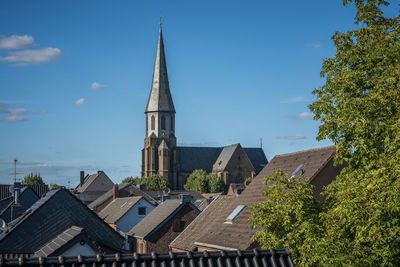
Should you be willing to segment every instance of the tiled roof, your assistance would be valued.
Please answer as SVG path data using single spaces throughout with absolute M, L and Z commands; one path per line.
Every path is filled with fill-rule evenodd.
M 34 253 L 55 237 L 67 229 L 74 225 L 83 228 L 92 239 L 98 243 L 106 246 L 114 251 L 120 251 L 124 244 L 124 239 L 92 211 L 66 189 L 57 189 L 49 192 L 34 204 L 21 216 L 15 220 L 9 223 L 7 227 L 0 232 L 0 254 L 13 253 L 17 254 Z
M 101 266 L 105 267 L 128 266 L 155 267 L 271 267 L 294 267 L 289 250 L 287 249 L 270 249 L 268 250 L 224 251 L 204 252 L 191 252 L 175 253 L 171 252 L 140 254 L 126 254 L 104 255 L 88 256 L 66 257 L 58 257 L 22 258 L 12 259 L 0 258 L 0 266 L 19 266 L 23 265 L 34 266 L 61 266 L 66 267 Z
M 119 197 L 140 196 L 141 196 L 153 205 L 157 206 L 157 202 L 150 196 L 145 192 L 136 187 L 136 185 L 129 183 L 122 183 L 120 184 L 119 185 Z M 105 193 L 89 204 L 88 207 L 95 210 L 100 206 L 110 200 L 113 196 L 113 189 L 111 189 Z
M 239 196 L 235 197 L 229 201 L 225 201 L 223 208 L 211 209 L 207 218 L 203 218 L 205 223 L 213 222 L 213 227 L 207 227 L 201 230 L 201 233 L 197 233 L 196 236 L 201 235 L 200 238 L 193 239 L 187 236 L 191 243 L 198 242 L 206 244 L 215 245 L 226 247 L 232 247 L 238 249 L 246 249 L 252 246 L 254 233 L 257 229 L 250 229 L 249 219 L 250 215 L 249 207 L 253 204 L 258 202 L 265 201 L 265 196 L 261 195 L 266 186 L 262 182 L 264 177 L 271 174 L 275 169 L 279 168 L 289 174 L 296 170 L 300 164 L 304 165 L 303 169 L 305 177 L 309 177 L 311 181 L 315 176 L 332 158 L 335 152 L 335 147 L 331 146 L 322 148 L 275 156 L 250 184 L 246 188 Z M 239 205 L 245 205 L 244 209 L 235 217 L 232 224 L 224 223 L 227 216 Z M 174 245 L 178 248 L 177 244 L 184 243 L 178 238 L 174 241 Z M 196 224 L 201 216 L 198 216 L 191 224 Z M 183 235 L 192 228 L 190 226 L 180 235 Z
M 40 256 L 45 257 L 52 254 L 53 253 L 60 248 L 65 245 L 76 237 L 83 233 L 84 229 L 80 227 L 75 226 L 71 226 L 71 227 L 67 229 L 52 240 L 46 244 L 37 251 L 36 251 L 35 255 L 39 257 Z
M 162 225 L 166 222 L 169 217 L 181 209 L 187 203 L 183 203 L 178 199 L 171 200 L 167 200 L 160 204 L 145 217 L 129 231 L 128 235 L 144 238 L 150 234 L 158 227 Z M 189 203 L 194 210 L 199 211 L 196 207 Z
M 171 242 L 170 247 L 188 251 L 194 251 L 196 245 L 193 243 L 198 240 L 205 232 L 209 232 L 214 226 L 218 217 L 212 214 L 216 214 L 225 209 L 226 206 L 235 198 L 234 196 L 220 195 L 215 198 L 187 227 L 182 233 L 181 233 Z
M 139 200 L 143 198 L 140 196 L 135 196 L 133 197 L 128 197 L 118 198 L 114 200 L 109 204 L 98 214 L 100 218 L 101 218 L 106 222 L 110 224 L 114 224 L 126 214 L 135 204 L 139 202 Z
M 85 192 L 92 183 L 97 179 L 103 175 L 107 181 L 110 186 L 114 184 L 113 183 L 109 177 L 102 171 L 98 171 L 97 173 L 93 174 L 89 174 L 84 178 L 84 182 L 81 186 L 80 184 L 74 189 L 79 193 Z M 106 191 L 105 189 L 104 191 Z

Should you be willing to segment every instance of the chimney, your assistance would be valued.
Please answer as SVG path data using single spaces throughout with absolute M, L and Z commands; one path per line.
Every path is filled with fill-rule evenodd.
M 103 171 L 100 170 L 98 170 L 97 173 L 99 174 Z
M 83 170 L 81 171 L 80 172 L 80 186 L 82 186 L 84 182 L 84 180 L 85 174 Z
M 179 198 L 182 204 L 183 203 L 191 203 L 192 199 L 192 196 L 188 194 L 181 194 L 180 193 Z
M 118 184 L 114 184 L 113 189 L 113 200 L 117 199 L 119 196 L 119 188 Z

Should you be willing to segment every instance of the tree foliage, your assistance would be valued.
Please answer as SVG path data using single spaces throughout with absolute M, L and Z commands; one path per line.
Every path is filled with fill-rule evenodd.
M 331 139 L 338 149 L 335 158 L 336 165 L 345 162 L 349 165 L 341 173 L 325 190 L 325 200 L 322 204 L 315 219 L 314 210 L 304 217 L 296 215 L 297 205 L 303 207 L 311 196 L 307 189 L 302 192 L 300 183 L 290 188 L 279 200 L 272 188 L 265 191 L 268 198 L 276 198 L 275 204 L 267 201 L 272 206 L 268 208 L 260 204 L 254 208 L 259 213 L 253 213 L 253 224 L 262 227 L 256 238 L 264 247 L 277 246 L 289 246 L 294 253 L 294 261 L 301 266 L 318 264 L 337 266 L 349 265 L 354 266 L 400 266 L 400 63 L 400 17 L 386 18 L 380 8 L 388 2 L 380 0 L 345 0 L 344 4 L 354 2 L 357 11 L 355 21 L 361 27 L 344 33 L 336 32 L 332 38 L 336 47 L 335 57 L 324 60 L 321 75 L 327 81 L 321 88 L 314 90 L 317 100 L 309 106 L 315 118 L 321 122 L 317 139 Z M 278 184 L 282 188 L 286 187 L 287 180 L 281 177 Z M 290 228 L 284 226 L 289 222 L 299 226 Z M 273 227 L 283 223 L 283 228 L 278 231 Z M 264 222 L 272 218 L 274 222 Z M 290 242 L 291 237 L 297 242 Z M 286 206 L 292 204 L 291 210 Z M 284 207 L 282 211 L 277 207 Z
M 128 177 L 122 180 L 123 183 L 144 184 L 146 184 L 148 190 L 155 191 L 161 191 L 167 188 L 169 185 L 166 179 L 164 179 L 162 175 L 156 174 L 157 175 L 152 175 L 148 177 L 141 177 L 143 178 L 135 177 Z
M 222 192 L 224 189 L 224 185 L 220 178 L 218 178 L 216 174 L 212 173 L 209 174 L 205 171 L 200 169 L 192 172 L 189 176 L 185 185 L 184 186 L 185 190 L 192 191 L 196 191 L 202 193 L 215 193 Z
M 22 182 L 23 185 L 31 185 L 44 184 L 44 182 L 41 176 L 40 177 L 40 173 L 35 173 L 34 175 L 32 171 L 29 175 L 25 176 Z

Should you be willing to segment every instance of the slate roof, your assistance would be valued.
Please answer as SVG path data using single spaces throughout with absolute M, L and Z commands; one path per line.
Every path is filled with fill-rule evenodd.
M 32 188 L 35 193 L 40 197 L 46 194 L 49 190 L 49 188 L 47 184 L 40 184 L 36 185 L 26 185 L 31 188 Z M 12 195 L 10 191 L 10 186 L 12 186 L 12 184 L 0 184 L 0 200 L 11 197 Z
M 252 148 L 247 147 L 243 148 L 247 155 L 249 159 L 252 163 L 255 170 L 256 175 L 267 165 L 268 161 L 262 148 Z
M 20 212 L 17 216 L 21 215 L 24 212 L 34 204 L 39 198 L 32 188 L 26 186 L 21 189 L 18 199 L 18 203 L 19 202 L 21 206 L 18 210 Z M 4 200 L 7 200 L 8 204 L 5 208 L 0 211 L 0 218 L 3 219 L 6 223 L 10 222 L 12 218 L 11 214 L 12 206 L 14 203 L 14 199 L 15 198 L 11 197 Z M 16 218 L 15 212 L 13 215 L 14 219 Z
M 114 224 L 120 219 L 133 207 L 143 198 L 140 196 L 133 196 L 135 197 L 130 197 L 118 198 L 114 200 L 109 204 L 98 214 L 100 218 L 101 218 L 106 222 L 110 224 Z
M 52 240 L 47 243 L 37 251 L 35 252 L 35 256 L 40 256 L 45 257 L 52 254 L 53 253 L 67 244 L 72 240 L 83 233 L 84 233 L 84 229 L 80 227 L 75 226 L 71 226 L 71 227 L 67 229 L 57 236 Z
M 177 248 L 185 249 L 194 247 L 194 242 L 237 249 L 247 249 L 253 246 L 253 235 L 257 229 L 250 229 L 249 219 L 250 215 L 249 207 L 253 204 L 258 202 L 265 201 L 265 196 L 261 195 L 266 186 L 262 182 L 264 177 L 271 174 L 275 169 L 279 168 L 290 175 L 300 164 L 304 164 L 303 168 L 305 177 L 309 177 L 311 181 L 318 173 L 334 156 L 335 150 L 334 146 L 320 148 L 275 156 L 246 188 L 241 194 L 228 200 L 219 199 L 221 207 L 215 207 L 219 202 L 214 201 L 209 205 L 214 208 L 203 210 L 209 214 L 199 216 L 170 244 Z M 226 219 L 238 205 L 245 205 L 244 209 L 235 217 L 231 224 L 224 223 Z M 196 238 L 191 238 L 190 234 L 195 227 L 200 232 L 196 234 Z M 210 226 L 204 227 L 200 224 L 210 224 Z M 188 240 L 181 240 L 183 236 Z M 187 235 L 186 231 L 189 231 Z
M 202 169 L 208 172 L 212 172 L 213 165 L 216 163 L 220 155 L 224 158 L 227 159 L 232 149 L 234 149 L 240 144 L 236 144 L 223 147 L 191 147 L 179 146 L 177 147 L 178 155 L 178 163 L 177 168 L 178 172 L 192 172 L 197 169 Z M 262 148 L 243 148 L 256 171 L 256 175 L 268 162 L 267 159 Z M 221 154 L 225 148 L 225 151 L 222 156 Z
M 220 154 L 214 163 L 213 170 L 216 171 L 224 171 L 228 163 L 235 151 L 240 145 L 241 144 L 234 144 L 232 145 L 224 146 Z
M 153 267 L 247 267 L 294 267 L 289 250 L 287 249 L 270 249 L 268 250 L 225 251 L 175 253 L 171 252 L 139 254 L 121 254 L 88 256 L 66 257 L 51 257 L 29 258 L 8 259 L 4 258 L 0 258 L 0 266 L 15 266 L 19 265 L 40 266 L 61 266 L 66 267 L 101 266 L 105 267 L 130 266 Z
M 145 199 L 150 203 L 155 206 L 157 205 L 157 202 L 150 196 L 145 192 L 136 187 L 136 185 L 129 183 L 122 183 L 120 184 L 119 185 L 119 197 L 140 196 L 141 196 Z M 100 206 L 106 202 L 113 198 L 113 189 L 111 189 L 105 193 L 89 204 L 88 207 L 95 210 Z
M 0 211 L 2 211 L 10 205 L 13 201 L 13 196 L 10 196 L 1 200 L 0 201 Z
M 164 46 L 161 25 L 160 26 L 159 37 L 158 39 L 156 56 L 153 75 L 152 86 L 148 100 L 145 112 L 155 112 L 160 111 L 167 112 L 171 112 L 175 113 L 175 110 L 170 91 L 169 86 L 168 78 L 167 69 L 164 50 Z
M 8 224 L 7 228 L 3 229 L 0 235 L 0 254 L 12 253 L 19 254 L 25 254 L 34 253 L 55 237 L 67 229 L 74 225 L 85 229 L 87 233 L 94 241 L 107 247 L 114 251 L 121 251 L 124 244 L 124 238 L 122 237 L 92 211 L 67 190 L 60 188 L 49 192 L 28 209 L 23 215 Z
M 169 220 L 167 219 L 171 217 L 180 210 L 184 206 L 188 203 L 183 203 L 178 199 L 173 199 L 171 200 L 167 200 L 160 204 L 145 217 L 128 232 L 129 235 L 142 238 L 146 238 L 149 235 L 160 226 L 165 224 Z M 189 203 L 194 210 L 200 212 L 193 204 Z

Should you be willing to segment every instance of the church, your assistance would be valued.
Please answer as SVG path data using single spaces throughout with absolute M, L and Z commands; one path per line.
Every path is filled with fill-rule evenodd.
M 177 138 L 175 134 L 175 109 L 169 86 L 161 23 L 160 27 L 151 89 L 147 104 L 145 111 L 145 133 L 144 146 L 142 153 L 141 176 L 146 177 L 156 174 L 162 175 L 168 182 L 171 188 L 175 190 L 182 190 L 188 176 L 196 169 L 202 169 L 209 173 L 214 172 L 219 176 L 227 187 L 232 183 L 244 183 L 245 178 L 257 175 L 268 162 L 266 157 L 262 148 L 242 148 L 240 144 L 235 144 L 222 147 L 201 147 L 177 146 Z

